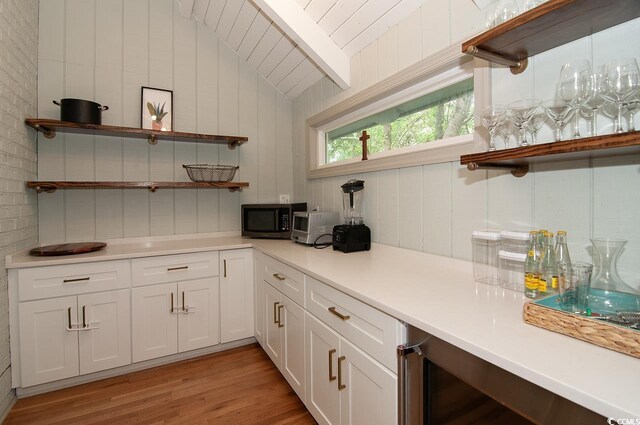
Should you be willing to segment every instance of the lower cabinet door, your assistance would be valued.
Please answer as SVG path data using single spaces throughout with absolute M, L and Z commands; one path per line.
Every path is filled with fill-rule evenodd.
M 178 351 L 182 352 L 215 345 L 220 342 L 219 299 L 219 281 L 218 277 L 207 278 L 178 283 L 178 291 L 180 311 L 178 315 Z
M 337 378 L 340 336 L 309 313 L 305 313 L 306 321 L 305 340 L 306 362 L 306 406 L 317 422 L 323 425 L 340 425 L 340 395 Z
M 283 307 L 281 304 L 281 293 L 275 289 L 269 284 L 265 282 L 264 301 L 266 317 L 264 331 L 264 341 L 263 348 L 277 367 L 280 368 L 282 363 L 282 346 L 281 329 L 278 318 Z
M 71 330 L 77 327 L 77 296 L 19 303 L 20 348 L 22 388 L 79 375 L 78 338 L 78 330 Z
M 341 419 L 341 425 L 391 425 L 397 423 L 397 380 L 396 376 L 376 361 L 344 339 L 340 340 L 340 354 L 338 367 L 339 383 L 342 384 L 340 391 Z
M 267 285 L 260 276 L 255 279 L 254 289 L 255 293 L 255 310 L 254 314 L 255 318 L 255 337 L 259 344 L 264 347 L 264 330 L 266 317 L 265 304 L 265 285 Z
M 254 310 L 253 267 L 253 250 L 249 248 L 224 251 L 220 252 L 221 271 L 220 282 L 220 292 L 221 342 L 225 343 L 254 336 L 254 321 L 253 314 Z
M 177 317 L 179 310 L 176 283 L 164 284 L 132 288 L 132 321 L 133 361 L 137 362 L 177 353 Z
M 80 322 L 84 324 L 87 330 L 78 331 L 79 338 L 80 374 L 86 374 L 129 364 L 131 363 L 131 322 L 129 289 L 77 296 Z
M 282 357 L 281 372 L 301 400 L 305 403 L 305 340 L 304 329 L 305 314 L 303 309 L 287 297 L 282 294 L 281 299 L 282 305 L 280 321 L 282 326 Z

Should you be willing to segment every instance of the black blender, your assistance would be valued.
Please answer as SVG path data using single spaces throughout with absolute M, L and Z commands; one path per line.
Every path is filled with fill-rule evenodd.
M 346 253 L 360 251 L 366 251 L 370 250 L 371 242 L 371 233 L 369 228 L 363 224 L 363 197 L 364 181 L 360 180 L 350 180 L 341 186 L 343 193 L 343 208 L 344 224 L 334 226 L 332 242 L 333 250 L 339 250 Z

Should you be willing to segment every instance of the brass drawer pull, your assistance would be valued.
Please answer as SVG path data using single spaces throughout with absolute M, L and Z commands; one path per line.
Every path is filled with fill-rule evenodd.
M 328 351 L 329 373 L 329 382 L 336 380 L 336 376 L 334 376 L 333 371 L 333 353 L 334 355 L 336 353 L 336 349 L 332 349 Z
M 181 267 L 177 267 L 167 268 L 168 273 L 169 272 L 171 271 L 184 270 L 188 269 L 189 266 L 179 266 Z
M 279 328 L 285 327 L 283 326 L 285 325 L 281 323 L 281 312 L 284 307 L 284 305 L 279 305 L 278 308 L 278 318 L 277 323 Z
M 65 279 L 64 278 L 63 283 L 74 283 L 78 282 L 89 281 L 90 279 L 90 277 L 85 277 L 81 278 L 69 279 Z
M 273 308 L 273 322 L 274 324 L 278 324 L 277 311 L 279 303 L 280 302 L 275 302 Z
M 344 356 L 340 356 L 338 359 L 338 390 L 342 390 L 346 388 L 346 384 L 343 384 L 342 377 L 342 362 L 347 358 Z
M 343 321 L 349 320 L 350 319 L 350 315 L 344 315 L 338 312 L 335 307 L 329 307 L 328 310 L 330 312 L 341 319 Z
M 285 277 L 281 277 L 279 273 L 275 273 L 274 272 L 273 277 L 281 281 L 285 280 L 287 278 Z

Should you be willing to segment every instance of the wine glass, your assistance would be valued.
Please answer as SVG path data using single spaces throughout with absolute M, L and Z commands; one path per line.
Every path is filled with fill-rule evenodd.
M 507 111 L 506 107 L 499 105 L 485 107 L 485 108 L 477 115 L 480 119 L 483 126 L 488 130 L 490 138 L 488 151 L 495 151 L 495 138 L 496 130 L 498 126 L 504 119 Z
M 501 0 L 497 5 L 494 17 L 494 25 L 497 26 L 507 21 L 516 16 L 520 13 L 517 4 L 515 0 Z
M 625 100 L 640 87 L 640 70 L 635 58 L 623 58 L 609 62 L 606 66 L 606 84 L 607 90 L 605 94 L 605 98 L 615 103 L 618 108 L 615 132 L 620 133 L 624 131 L 622 127 L 622 117 Z
M 562 131 L 573 115 L 575 110 L 569 102 L 555 98 L 557 99 L 548 100 L 542 103 L 541 105 L 549 117 L 555 124 L 555 141 L 562 141 Z
M 601 66 L 594 69 L 594 71 L 590 74 L 585 76 L 583 83 L 585 90 L 591 93 L 580 112 L 586 119 L 589 125 L 592 137 L 597 136 L 598 128 L 597 121 L 598 111 L 606 102 L 604 95 L 607 89 L 605 67 Z M 591 109 L 591 114 L 584 110 L 586 108 Z
M 514 102 L 507 106 L 511 114 L 514 124 L 518 130 L 520 138 L 518 145 L 521 146 L 528 146 L 529 144 L 526 139 L 526 132 L 528 124 L 531 119 L 540 106 L 540 100 L 534 99 L 527 99 Z
M 527 128 L 530 134 L 531 134 L 532 142 L 531 144 L 537 144 L 537 135 L 539 131 L 547 120 L 548 118 L 547 114 L 543 111 L 539 111 L 534 114 L 529 123 Z
M 640 108 L 640 91 L 636 90 L 629 95 L 625 100 L 624 105 L 628 113 L 628 132 L 636 131 L 635 126 L 635 115 L 636 111 Z
M 591 66 L 588 60 L 579 60 L 574 62 L 568 63 L 562 66 L 560 74 L 560 79 L 557 91 L 557 98 L 569 102 L 575 110 L 579 110 L 589 99 L 593 95 L 586 84 L 586 77 L 591 74 Z M 581 138 L 579 127 L 580 114 L 574 114 L 575 117 L 573 138 Z
M 612 123 L 614 130 L 612 131 L 617 132 L 618 124 L 622 129 L 622 121 L 618 114 L 619 111 L 616 103 L 607 100 L 602 107 L 601 110 L 604 115 L 612 120 Z
M 526 0 L 524 6 L 524 11 L 527 11 L 532 9 L 544 3 L 544 0 Z

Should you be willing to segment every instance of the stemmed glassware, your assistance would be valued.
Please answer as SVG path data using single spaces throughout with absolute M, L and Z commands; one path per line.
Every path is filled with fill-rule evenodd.
M 619 123 L 618 107 L 615 103 L 610 101 L 606 101 L 602 107 L 601 110 L 604 115 L 612 120 L 614 131 L 614 133 Z M 621 119 L 620 124 L 621 126 Z
M 543 110 L 534 114 L 530 121 L 528 125 L 528 130 L 531 135 L 532 143 L 530 144 L 537 144 L 537 135 L 540 130 L 548 118 L 547 114 Z
M 555 129 L 554 133 L 555 137 L 555 141 L 562 141 L 562 131 L 572 117 L 575 110 L 569 102 L 557 98 L 552 100 L 544 101 L 541 105 L 549 117 L 555 124 Z
M 604 98 L 615 103 L 618 107 L 617 118 L 615 126 L 615 132 L 618 133 L 624 132 L 622 124 L 622 119 L 623 109 L 628 98 L 638 91 L 640 84 L 640 70 L 636 61 L 634 58 L 623 58 L 609 62 L 606 66 L 606 84 L 607 90 Z
M 605 94 L 607 89 L 606 78 L 606 72 L 604 67 L 596 67 L 591 74 L 585 76 L 583 81 L 584 89 L 590 93 L 590 95 L 586 101 L 583 108 L 580 111 L 581 115 L 584 116 L 588 123 L 590 128 L 590 135 L 593 137 L 597 136 L 598 128 L 597 121 L 598 111 L 606 102 Z
M 496 26 L 501 24 L 507 21 L 516 16 L 520 13 L 518 6 L 515 0 L 501 0 L 498 4 L 494 16 L 494 25 Z
M 625 101 L 625 106 L 627 110 L 628 114 L 628 132 L 636 131 L 635 126 L 635 114 L 640 107 L 640 91 L 636 90 L 627 97 Z
M 591 66 L 588 60 L 581 60 L 563 65 L 560 74 L 560 79 L 557 90 L 557 98 L 569 103 L 573 109 L 578 110 L 590 99 L 592 93 L 586 84 L 587 76 L 591 75 Z M 573 115 L 575 117 L 573 138 L 581 138 L 579 127 L 580 114 L 577 113 Z
M 502 138 L 504 145 L 505 150 L 510 148 L 510 139 L 513 134 L 517 139 L 517 132 L 512 120 L 510 118 L 508 110 L 505 114 L 504 118 L 497 128 L 497 134 Z
M 530 121 L 539 107 L 541 102 L 536 99 L 527 99 L 514 102 L 507 106 L 510 112 L 514 124 L 518 130 L 519 134 L 519 139 L 518 146 L 528 146 L 529 144 L 526 139 L 526 133 L 527 127 Z
M 496 151 L 495 142 L 495 137 L 497 128 L 505 118 L 507 111 L 506 107 L 499 105 L 485 107 L 478 115 L 483 125 L 488 131 L 490 139 L 489 140 L 489 146 L 488 151 Z

